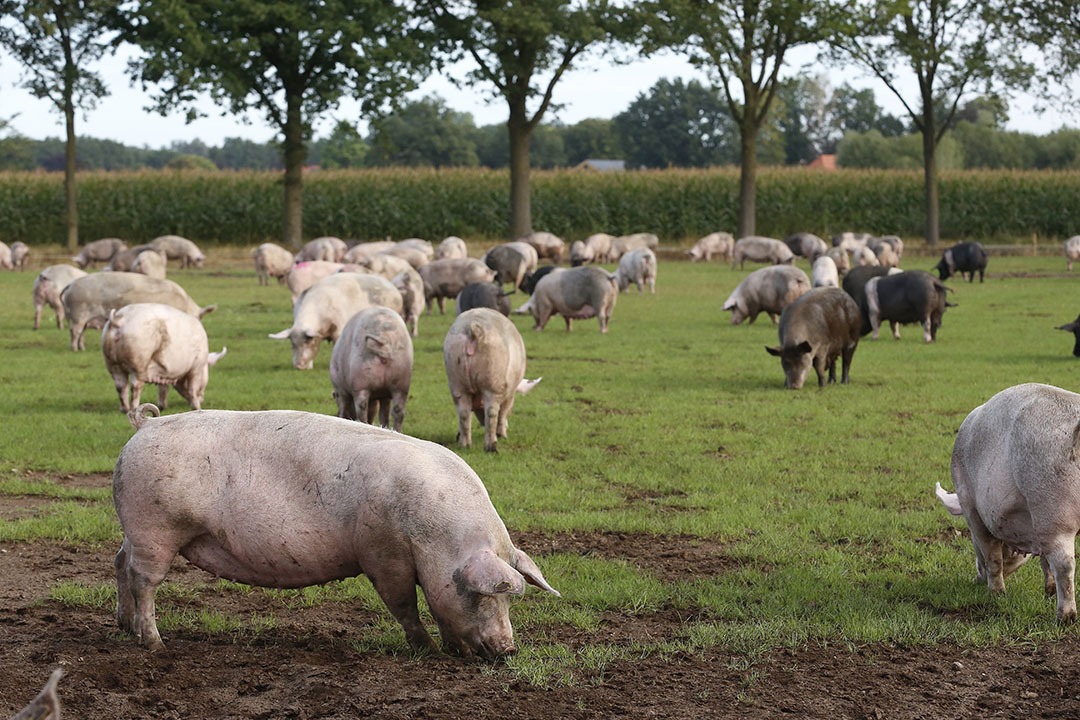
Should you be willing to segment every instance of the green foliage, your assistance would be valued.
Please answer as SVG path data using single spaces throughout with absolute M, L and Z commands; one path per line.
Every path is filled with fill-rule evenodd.
M 320 144 L 320 167 L 327 169 L 338 169 L 362 167 L 368 154 L 369 147 L 354 126 L 348 122 L 340 121 L 336 125 L 330 136 Z
M 441 98 L 429 97 L 405 105 L 396 112 L 372 122 L 370 140 L 371 149 L 366 158 L 366 164 L 373 167 L 384 166 L 472 167 L 480 164 L 471 137 L 475 129 L 470 115 L 450 110 Z
M 923 167 L 923 148 L 921 135 L 911 134 L 894 137 L 884 137 L 880 131 L 874 129 L 864 133 L 847 133 L 837 145 L 837 160 L 839 166 L 848 168 L 919 169 Z M 939 144 L 936 153 L 937 167 L 945 170 L 965 168 L 964 148 L 960 140 L 951 136 L 945 136 Z
M 175 157 L 165 164 L 165 168 L 169 170 L 185 170 L 214 171 L 218 169 L 214 162 L 208 158 L 199 155 L 183 154 Z

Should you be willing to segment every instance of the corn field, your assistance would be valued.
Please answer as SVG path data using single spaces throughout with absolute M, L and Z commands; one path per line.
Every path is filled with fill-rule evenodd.
M 166 233 L 177 233 L 200 243 L 249 245 L 281 238 L 282 174 L 274 172 L 139 171 L 82 173 L 79 177 L 79 224 L 82 241 L 112 236 L 138 243 Z M 506 171 L 475 169 L 381 169 L 308 172 L 304 179 L 304 235 L 366 239 L 418 237 L 438 239 L 448 235 L 493 239 L 504 236 L 509 215 L 509 177 Z M 734 231 L 737 213 L 738 169 L 725 168 L 702 170 L 675 169 L 604 174 L 579 170 L 533 171 L 533 225 L 573 241 L 599 231 L 615 234 L 654 231 L 666 242 L 682 241 L 718 230 Z M 770 168 L 758 173 L 757 233 L 779 237 L 801 230 L 825 236 L 848 230 L 921 237 L 924 231 L 922 174 L 918 171 L 843 170 L 829 173 L 798 168 Z M 940 174 L 941 236 L 947 238 L 1067 237 L 1080 232 L 1080 172 L 1016 171 L 953 171 Z M 0 241 L 36 244 L 64 241 L 62 173 L 0 173 Z

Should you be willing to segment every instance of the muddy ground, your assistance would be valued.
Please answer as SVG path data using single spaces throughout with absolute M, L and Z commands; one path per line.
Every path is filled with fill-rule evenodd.
M 66 718 L 489 718 L 693 717 L 698 718 L 1074 718 L 1080 716 L 1080 641 L 1072 638 L 1053 646 L 973 648 L 876 645 L 854 649 L 832 646 L 773 652 L 754 664 L 720 651 L 611 663 L 601 672 L 575 671 L 575 686 L 534 687 L 482 663 L 435 655 L 417 657 L 358 652 L 348 643 L 375 619 L 367 609 L 331 603 L 312 608 L 289 609 L 261 594 L 206 591 L 187 602 L 193 610 L 205 608 L 236 616 L 273 615 L 278 624 L 250 639 L 180 630 L 166 634 L 167 650 L 151 655 L 115 629 L 111 610 L 71 609 L 49 598 L 48 588 L 61 580 L 93 584 L 113 581 L 112 548 L 91 549 L 43 542 L 0 544 L 0 716 L 9 717 L 33 697 L 55 666 L 66 670 L 60 691 Z M 550 534 L 510 532 L 519 544 L 535 555 L 556 551 L 623 559 L 670 582 L 723 572 L 728 566 L 720 546 L 696 538 L 596 533 Z M 690 618 L 672 607 L 651 615 L 628 616 L 608 612 L 597 634 L 568 627 L 545 628 L 546 640 L 577 648 L 603 641 L 614 645 L 659 641 L 675 635 Z M 183 585 L 211 583 L 211 577 L 178 558 L 168 579 Z M 36 511 L 31 499 L 0 497 L 4 516 Z M 94 478 L 59 478 L 64 484 L 107 484 L 107 475 Z

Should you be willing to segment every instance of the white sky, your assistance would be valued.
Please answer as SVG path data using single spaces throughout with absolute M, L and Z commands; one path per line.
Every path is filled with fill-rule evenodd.
M 221 115 L 221 110 L 208 99 L 200 105 L 208 116 L 187 125 L 180 110 L 163 117 L 143 109 L 148 100 L 141 90 L 130 86 L 125 68 L 129 51 L 102 61 L 99 69 L 110 92 L 85 119 L 80 115 L 75 124 L 79 135 L 116 140 L 132 146 L 167 147 L 172 141 L 199 139 L 211 146 L 220 145 L 225 137 L 240 137 L 261 142 L 273 139 L 274 131 L 257 115 L 251 115 L 249 125 Z M 544 123 L 557 119 L 570 125 L 586 118 L 609 118 L 625 109 L 635 98 L 662 78 L 706 79 L 678 55 L 665 55 L 620 65 L 603 58 L 588 58 L 581 68 L 567 73 L 556 87 L 554 101 L 564 107 L 557 113 L 547 113 Z M 13 58 L 0 53 L 0 118 L 16 118 L 11 122 L 16 131 L 30 138 L 63 137 L 63 120 L 48 101 L 37 99 L 18 87 L 21 68 Z M 438 94 L 455 110 L 472 113 L 477 126 L 506 121 L 507 112 L 504 101 L 485 102 L 487 97 L 481 88 L 457 88 L 441 74 L 428 78 L 411 97 Z M 1067 117 L 1057 111 L 1035 114 L 1035 99 L 1022 95 L 1011 99 L 1009 129 L 1041 134 L 1080 124 L 1076 116 Z M 874 89 L 879 102 L 888 112 L 906 117 L 900 104 L 879 82 L 856 71 L 832 69 L 826 72 L 832 85 L 846 83 Z M 316 137 L 327 135 L 338 120 L 359 121 L 357 103 L 346 102 L 316 124 Z M 803 49 L 784 71 L 789 76 L 799 72 L 818 73 L 826 69 L 815 63 L 815 50 Z M 465 73 L 465 65 L 448 69 L 456 75 Z

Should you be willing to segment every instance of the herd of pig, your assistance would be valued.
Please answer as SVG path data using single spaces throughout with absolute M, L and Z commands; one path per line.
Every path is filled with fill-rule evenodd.
M 616 297 L 632 283 L 655 293 L 657 238 L 649 233 L 616 238 L 598 233 L 569 247 L 570 268 L 557 267 L 568 249 L 551 233 L 535 233 L 471 259 L 461 238 L 447 238 L 437 247 L 418 239 L 354 244 L 328 237 L 313 240 L 296 255 L 268 242 L 254 250 L 254 263 L 261 284 L 275 277 L 293 292 L 293 326 L 269 336 L 292 341 L 294 367 L 309 370 L 322 339 L 333 341 L 330 372 L 339 418 L 287 410 L 248 412 L 214 410 L 160 417 L 157 406 L 138 403 L 143 382 L 159 384 L 159 404 L 172 384 L 198 411 L 210 368 L 226 352 L 211 353 L 199 318 L 215 307 L 199 307 L 179 286 L 163 278 L 166 260 L 201 267 L 204 257 L 191 241 L 169 235 L 133 249 L 112 238 L 89 244 L 73 260 L 82 267 L 106 261 L 109 272 L 90 274 L 66 264 L 45 268 L 34 283 L 35 330 L 45 303 L 70 324 L 72 350 L 82 349 L 85 328 L 101 328 L 104 359 L 136 433 L 122 449 L 113 476 L 114 501 L 125 538 L 115 560 L 118 588 L 117 622 L 149 650 L 163 647 L 154 616 L 154 594 L 176 554 L 223 578 L 268 587 L 300 587 L 365 573 L 414 646 L 435 647 L 417 612 L 416 584 L 422 588 L 447 651 L 492 658 L 515 652 L 507 601 L 530 584 L 557 595 L 530 557 L 513 545 L 479 478 L 464 461 L 444 447 L 401 434 L 412 369 L 412 343 L 423 308 L 456 297 L 457 317 L 444 338 L 444 364 L 459 419 L 459 443 L 468 448 L 473 413 L 485 424 L 485 450 L 496 450 L 516 395 L 539 382 L 525 380 L 526 346 L 512 321 L 506 284 L 532 295 L 516 312 L 532 313 L 537 331 L 556 313 L 567 321 L 595 317 L 606 333 Z M 778 326 L 780 345 L 766 350 L 781 358 L 787 387 L 799 388 L 813 366 L 820 384 L 835 381 L 835 362 L 841 357 L 844 383 L 859 338 L 886 323 L 921 323 L 926 343 L 934 340 L 946 305 L 944 280 L 954 274 L 984 274 L 987 257 L 979 243 L 963 243 L 946 250 L 937 266 L 940 276 L 896 268 L 904 252 L 901 239 L 846 233 L 833 237 L 833 247 L 805 232 L 780 240 L 712 233 L 687 252 L 693 261 L 724 257 L 740 268 L 747 261 L 771 264 L 747 274 L 724 304 L 735 325 L 764 311 Z M 1080 395 L 1030 383 L 1005 390 L 971 413 L 958 434 L 952 465 L 956 494 L 937 491 L 948 512 L 965 515 L 975 545 L 977 578 L 995 592 L 1004 590 L 1004 578 L 1033 554 L 1041 555 L 1047 592 L 1057 593 L 1059 618 L 1075 619 L 1073 543 L 1080 524 L 1080 508 L 1071 500 L 1080 490 Z M 811 278 L 792 264 L 797 254 L 812 261 Z M 615 274 L 594 265 L 619 262 Z

